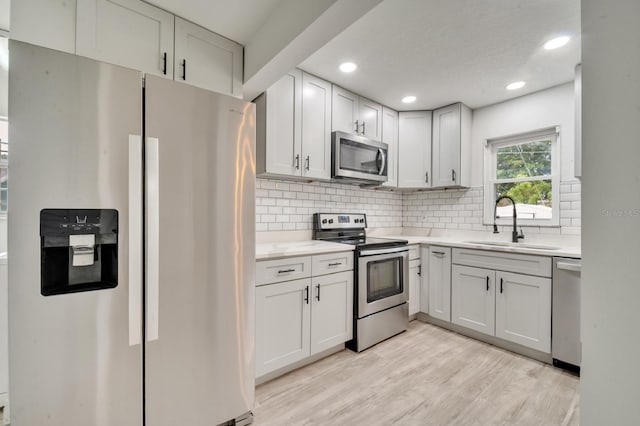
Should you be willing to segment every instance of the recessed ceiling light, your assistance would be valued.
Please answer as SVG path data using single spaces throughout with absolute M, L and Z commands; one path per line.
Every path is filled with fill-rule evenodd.
M 340 63 L 339 70 L 345 73 L 350 73 L 356 70 L 357 69 L 357 65 L 354 63 L 350 62 L 346 62 L 341 64 Z
M 411 103 L 415 102 L 417 98 L 415 97 L 417 96 L 406 96 L 402 98 L 402 102 L 405 103 Z
M 508 90 L 516 90 L 521 88 L 525 86 L 526 83 L 523 81 L 518 81 L 516 82 L 511 83 L 505 87 Z
M 549 50 L 551 50 L 559 48 L 567 44 L 570 38 L 569 36 L 562 36 L 551 39 L 544 44 L 544 49 Z

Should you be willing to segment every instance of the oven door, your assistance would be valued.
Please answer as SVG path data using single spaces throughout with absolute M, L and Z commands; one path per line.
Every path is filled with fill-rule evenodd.
M 388 144 L 370 140 L 364 137 L 344 133 L 335 131 L 332 135 L 332 154 L 333 178 L 365 182 L 384 182 L 388 179 L 387 172 Z
M 364 250 L 359 253 L 358 262 L 358 319 L 366 316 L 401 304 L 408 300 L 408 248 L 405 246 L 397 248 L 372 250 Z

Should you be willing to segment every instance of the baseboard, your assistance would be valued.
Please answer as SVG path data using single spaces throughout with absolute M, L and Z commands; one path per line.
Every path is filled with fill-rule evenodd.
M 511 342 L 492 336 L 487 335 L 449 322 L 434 318 L 425 313 L 419 312 L 416 318 L 422 322 L 432 324 L 471 338 L 484 342 L 509 351 L 534 359 L 547 364 L 553 364 L 553 362 L 551 354 L 542 352 L 516 343 Z
M 320 360 L 321 359 L 341 351 L 345 349 L 345 344 L 343 343 L 297 362 L 263 375 L 255 379 L 255 385 L 258 386 L 283 375 Z

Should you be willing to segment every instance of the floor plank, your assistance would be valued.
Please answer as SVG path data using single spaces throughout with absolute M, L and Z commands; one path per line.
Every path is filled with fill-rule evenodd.
M 429 324 L 413 321 L 406 332 L 359 354 L 345 350 L 260 386 L 256 389 L 255 426 L 279 425 L 559 425 L 579 425 L 578 378 L 572 374 Z

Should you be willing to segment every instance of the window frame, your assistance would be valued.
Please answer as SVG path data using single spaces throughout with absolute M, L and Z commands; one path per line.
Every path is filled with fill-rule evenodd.
M 560 191 L 560 126 L 552 127 L 495 138 L 486 140 L 484 154 L 484 168 L 485 172 L 484 181 L 484 225 L 490 225 L 494 224 L 495 188 L 497 183 L 543 180 L 539 178 L 527 178 L 497 179 L 497 149 L 513 145 L 519 145 L 539 141 L 547 138 L 551 138 L 551 174 L 545 176 L 545 180 L 550 179 L 552 186 L 552 219 L 530 219 L 518 217 L 518 226 L 549 227 L 560 227 L 560 201 L 559 197 Z M 496 224 L 505 226 L 512 225 L 512 217 L 496 219 Z

